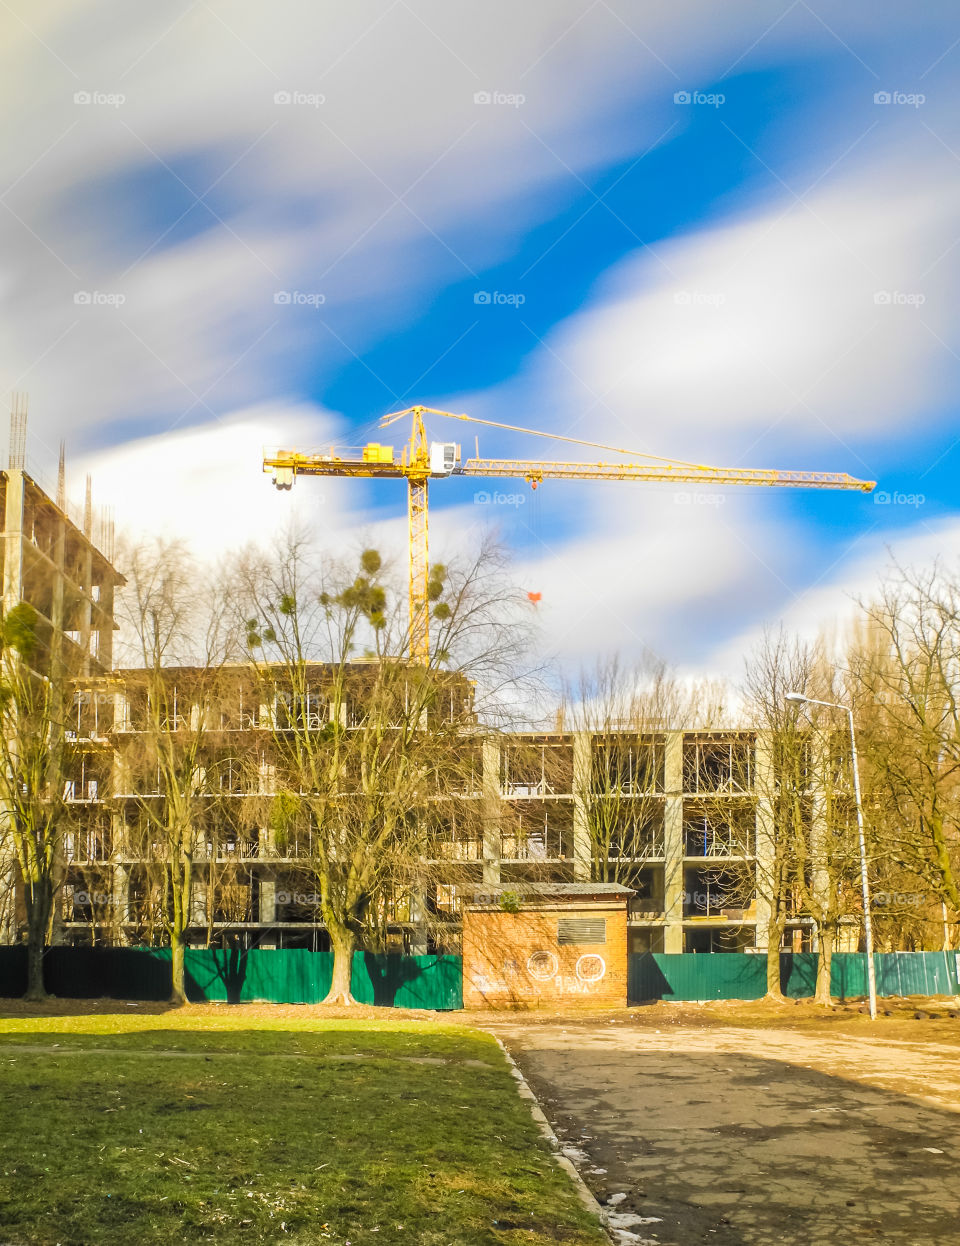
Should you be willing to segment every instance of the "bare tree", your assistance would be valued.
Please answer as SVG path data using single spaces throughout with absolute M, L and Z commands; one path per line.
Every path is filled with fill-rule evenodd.
M 306 820 L 312 850 L 309 863 L 319 889 L 320 910 L 334 953 L 333 981 L 326 1002 L 350 1003 L 351 960 L 357 947 L 382 946 L 385 929 L 420 888 L 437 842 L 450 842 L 451 794 L 467 784 L 480 713 L 493 720 L 514 657 L 523 647 L 525 626 L 518 595 L 504 578 L 502 556 L 488 547 L 462 569 L 433 566 L 429 591 L 434 627 L 433 649 L 428 665 L 413 664 L 406 657 L 409 642 L 405 594 L 391 586 L 378 551 L 366 549 L 352 567 L 321 558 L 295 533 L 276 550 L 247 556 L 239 594 L 263 704 L 269 707 L 275 777 L 274 828 L 288 834 L 297 819 Z
M 218 771 L 224 760 L 210 749 L 213 734 L 212 705 L 234 635 L 228 628 L 224 594 L 206 569 L 200 568 L 181 543 L 159 540 L 129 548 L 122 563 L 127 582 L 118 607 L 122 640 L 134 663 L 125 675 L 130 732 L 123 739 L 121 764 L 139 790 L 132 794 L 146 869 L 147 906 L 156 908 L 171 949 L 173 1002 L 185 1003 L 184 953 L 194 914 L 192 905 L 199 839 L 211 815 L 211 804 L 218 792 Z M 150 863 L 159 868 L 151 880 Z
M 945 905 L 955 922 L 960 918 L 960 580 L 938 563 L 928 569 L 912 571 L 897 567 L 883 585 L 877 600 L 864 606 L 867 625 L 850 658 L 852 688 L 857 697 L 865 775 L 865 799 L 871 812 L 874 852 L 898 890 L 915 890 L 926 901 Z
M 745 687 L 751 713 L 758 727 L 758 747 L 765 761 L 757 766 L 758 830 L 756 886 L 767 913 L 767 995 L 780 996 L 778 954 L 788 920 L 797 916 L 811 919 L 816 936 L 818 954 L 815 999 L 822 1004 L 830 1002 L 832 955 L 843 919 L 858 913 L 858 854 L 849 736 L 835 710 L 810 703 L 800 711 L 785 699 L 788 692 L 799 692 L 817 701 L 836 702 L 842 697 L 835 668 L 827 661 L 823 640 L 805 643 L 780 631 L 765 636 L 748 666 Z
M 745 708 L 757 731 L 758 762 L 754 779 L 758 809 L 756 865 L 750 872 L 749 886 L 755 890 L 766 916 L 767 997 L 781 999 L 780 952 L 788 920 L 796 914 L 796 848 L 809 834 L 806 798 L 809 788 L 809 731 L 784 699 L 787 692 L 807 690 L 811 684 L 815 662 L 810 650 L 781 632 L 766 633 L 747 664 L 744 682 Z
M 64 728 L 71 697 L 56 655 L 44 653 L 39 634 L 37 612 L 24 602 L 10 610 L 0 623 L 0 751 L 0 792 L 6 837 L 12 847 L 22 881 L 26 915 L 28 958 L 27 999 L 44 999 L 43 956 L 51 925 L 55 895 L 61 880 L 61 845 L 67 821 L 62 779 L 67 748 Z
M 862 917 L 859 881 L 859 850 L 852 778 L 850 739 L 846 726 L 828 712 L 812 716 L 807 767 L 808 833 L 795 836 L 793 886 L 803 911 L 812 917 L 817 936 L 818 957 L 815 1001 L 826 1004 L 830 1002 L 832 954 L 843 920 L 854 915 Z M 821 683 L 820 690 L 825 699 L 836 700 L 836 693 Z
M 579 683 L 566 693 L 576 734 L 590 752 L 575 769 L 574 793 L 585 812 L 590 839 L 592 877 L 598 881 L 616 882 L 643 890 L 641 877 L 648 860 L 663 855 L 664 732 L 692 713 L 685 691 L 664 663 L 652 660 L 626 668 L 617 657 L 599 661 L 590 672 L 581 672 Z

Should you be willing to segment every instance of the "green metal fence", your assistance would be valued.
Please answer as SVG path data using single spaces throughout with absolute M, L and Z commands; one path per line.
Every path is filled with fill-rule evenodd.
M 187 993 L 191 1001 L 317 1003 L 325 997 L 332 979 L 333 954 L 302 949 L 188 949 L 185 954 Z M 762 954 L 730 953 L 673 954 L 641 953 L 628 957 L 628 1000 L 633 1003 L 662 999 L 681 1001 L 761 998 L 766 990 L 766 957 Z M 161 1001 L 169 998 L 171 985 L 169 948 L 52 948 L 44 956 L 45 989 L 57 997 Z M 462 958 L 458 956 L 398 956 L 356 952 L 352 968 L 352 991 L 359 1003 L 448 1011 L 462 1008 Z M 960 995 L 960 952 L 904 953 L 875 955 L 878 995 Z M 866 963 L 862 953 L 837 953 L 831 961 L 832 996 L 843 999 L 866 995 Z M 781 989 L 792 999 L 813 996 L 818 955 L 783 953 L 780 958 Z M 26 990 L 26 948 L 0 946 L 0 996 L 19 997 Z
M 754 1000 L 766 993 L 766 957 L 762 954 L 741 953 L 661 954 L 648 952 L 628 956 L 628 1000 L 632 1002 L 666 999 L 685 1001 L 720 999 Z M 960 995 L 960 953 L 954 952 L 900 953 L 874 954 L 878 996 Z M 783 954 L 780 958 L 781 990 L 791 998 L 809 997 L 814 994 L 818 957 L 815 953 Z M 835 953 L 831 965 L 831 995 L 841 999 L 866 995 L 866 959 L 861 953 Z
M 187 949 L 185 956 L 187 995 L 193 1001 L 318 1003 L 326 996 L 332 980 L 333 953 L 296 949 L 261 949 L 243 950 Z M 171 990 L 170 953 L 169 948 L 77 948 L 53 947 L 44 954 L 44 978 L 47 991 L 62 998 L 109 998 L 149 1001 L 168 1000 Z M 352 991 L 358 1002 L 386 1006 L 446 1010 L 462 1008 L 462 964 L 460 956 L 398 956 L 356 952 L 352 964 Z M 26 990 L 26 949 L 20 946 L 0 948 L 0 996 L 20 996 Z

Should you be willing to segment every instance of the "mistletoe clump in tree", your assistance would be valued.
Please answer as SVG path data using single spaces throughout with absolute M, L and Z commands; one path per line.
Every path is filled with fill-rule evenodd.
M 283 812 L 283 835 L 291 817 L 310 821 L 312 850 L 309 865 L 318 886 L 321 913 L 334 953 L 333 981 L 326 1002 L 349 1004 L 353 951 L 370 946 L 396 899 L 424 885 L 425 863 L 444 795 L 455 790 L 467 753 L 464 739 L 476 730 L 477 706 L 466 668 L 495 695 L 526 639 L 523 624 L 508 629 L 521 595 L 505 581 L 501 555 L 487 547 L 462 571 L 434 565 L 427 593 L 436 627 L 431 657 L 426 665 L 410 663 L 405 593 L 389 582 L 380 553 L 368 548 L 351 567 L 318 558 L 305 541 L 292 535 L 279 549 L 247 556 L 242 569 L 242 598 L 247 646 L 261 690 L 260 703 L 269 705 L 275 782 L 271 817 Z

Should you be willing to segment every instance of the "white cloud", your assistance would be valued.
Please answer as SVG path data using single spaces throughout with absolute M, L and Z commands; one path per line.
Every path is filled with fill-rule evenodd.
M 808 209 L 785 203 L 688 234 L 656 248 L 662 262 L 643 252 L 608 273 L 589 308 L 556 327 L 533 358 L 525 376 L 493 392 L 451 400 L 451 407 L 498 419 L 504 411 L 547 410 L 549 417 L 516 419 L 585 438 L 697 462 L 845 471 L 897 489 L 897 481 L 879 470 L 908 435 L 916 440 L 946 425 L 960 373 L 952 291 L 960 275 L 955 236 L 956 191 L 938 160 L 912 161 L 899 187 L 877 169 L 853 168 L 831 188 L 811 197 Z M 815 631 L 851 609 L 844 590 L 870 591 L 884 565 L 886 531 L 869 532 L 879 513 L 856 493 L 845 499 L 861 521 L 838 545 L 766 492 L 725 493 L 726 503 L 714 513 L 693 507 L 685 516 L 663 503 L 664 494 L 617 485 L 576 510 L 578 533 L 555 538 L 556 553 L 531 564 L 529 578 L 547 586 L 542 613 L 558 646 L 572 661 L 588 656 L 602 636 L 606 647 L 635 653 L 643 642 L 670 659 L 737 676 L 764 620 Z M 919 512 L 905 523 L 895 543 L 926 557 L 941 539 L 956 542 L 956 529 L 945 523 L 932 540 Z M 543 529 L 568 534 L 571 509 L 564 484 L 542 490 Z M 527 439 L 481 429 L 484 452 L 535 457 L 545 451 Z M 551 446 L 545 457 L 591 459 L 596 452 Z
M 818 49 L 860 48 L 876 34 L 874 13 L 859 5 L 834 16 L 835 35 L 800 5 L 773 23 L 763 0 L 742 0 L 716 22 L 713 4 L 648 3 L 642 13 L 610 3 L 585 8 L 578 0 L 457 6 L 438 0 L 314 3 L 282 0 L 268 8 L 251 0 L 151 7 L 59 0 L 18 18 L 8 5 L 0 71 L 9 106 L 0 112 L 0 228 L 6 241 L 0 326 L 6 344 L 0 384 L 31 390 L 34 426 L 53 443 L 67 423 L 76 435 L 107 422 L 128 436 L 131 420 L 154 432 L 159 417 L 200 419 L 248 403 L 288 392 L 322 360 L 339 365 L 381 335 L 440 284 L 465 278 L 509 254 L 519 233 L 539 218 L 544 192 L 579 187 L 592 170 L 643 151 L 667 132 L 679 135 L 691 119 L 672 103 L 675 89 L 702 86 L 726 70 Z M 273 305 L 278 288 L 324 294 L 323 315 Z M 121 307 L 77 307 L 78 291 L 124 295 Z M 889 37 L 900 22 L 934 26 L 938 15 L 885 15 Z M 496 94 L 525 98 L 519 107 L 496 102 Z M 387 376 L 383 398 L 389 407 L 396 379 Z M 190 206 L 205 191 L 208 206 Z
M 782 622 L 786 630 L 811 641 L 821 634 L 840 648 L 859 612 L 858 602 L 869 602 L 875 598 L 882 580 L 895 563 L 907 568 L 930 567 L 938 558 L 955 569 L 960 561 L 960 516 L 951 515 L 919 526 L 904 526 L 895 532 L 871 533 L 852 547 L 839 565 L 817 583 L 784 603 L 764 621 L 776 628 Z M 762 640 L 765 622 L 751 619 L 742 629 L 719 645 L 709 657 L 707 664 L 711 671 L 737 681 L 743 674 L 744 660 Z
M 206 4 L 147 12 L 104 2 L 93 6 L 64 1 L 19 25 L 10 13 L 0 68 L 10 106 L 0 113 L 0 222 L 6 253 L 0 324 L 7 345 L 0 384 L 31 390 L 34 427 L 52 441 L 68 418 L 73 432 L 132 417 L 152 432 L 157 417 L 201 419 L 252 400 L 271 399 L 323 359 L 341 364 L 370 343 L 426 287 L 465 276 L 498 254 L 521 219 L 517 213 L 486 216 L 491 205 L 558 180 L 629 148 L 637 136 L 590 125 L 608 109 L 631 67 L 613 18 L 585 22 L 567 52 L 539 58 L 583 14 L 578 3 L 502 7 L 511 38 L 503 39 L 494 13 L 432 3 L 398 4 Z M 323 296 L 322 312 L 274 304 L 275 293 L 294 290 Z M 473 102 L 483 91 L 526 94 L 522 108 Z M 77 293 L 122 296 L 121 305 L 76 305 Z M 95 103 L 97 95 L 125 97 L 118 106 Z M 316 107 L 295 97 L 323 95 Z M 383 404 L 394 404 L 387 377 Z
M 540 529 L 529 514 L 491 514 L 508 540 L 525 524 L 543 542 L 537 551 L 520 555 L 515 571 L 520 584 L 529 591 L 542 593 L 537 612 L 544 632 L 544 651 L 555 654 L 568 669 L 590 660 L 599 650 L 637 658 L 647 649 L 675 662 L 692 649 L 712 649 L 708 636 L 724 634 L 739 618 L 738 604 L 746 600 L 773 605 L 784 593 L 779 575 L 788 576 L 795 569 L 780 551 L 791 532 L 785 525 L 769 520 L 758 524 L 762 505 L 752 499 L 694 492 L 595 484 L 582 486 L 559 482 L 565 513 L 575 515 L 580 531 L 564 540 L 552 538 L 549 518 Z
M 761 213 L 691 233 L 624 261 L 607 278 L 593 306 L 554 330 L 531 370 L 534 385 L 550 389 L 573 434 L 602 439 L 683 459 L 781 466 L 836 468 L 862 475 L 870 467 L 861 448 L 865 439 L 900 437 L 906 419 L 914 425 L 935 418 L 957 382 L 958 341 L 952 296 L 960 271 L 960 253 L 952 251 L 958 198 L 955 185 L 928 168 L 925 181 L 900 192 L 862 170 L 801 206 L 781 202 Z M 818 462 L 794 461 L 816 447 Z
M 329 413 L 304 405 L 254 407 L 216 421 L 128 442 L 69 464 L 73 481 L 92 474 L 95 503 L 112 507 L 119 528 L 135 538 L 155 534 L 187 540 L 201 557 L 216 562 L 249 541 L 266 543 L 293 521 L 336 532 L 350 522 L 349 502 L 338 481 L 308 480 L 290 492 L 276 491 L 261 466 L 264 446 L 285 445 L 307 448 L 337 439 L 338 429 Z
M 11 105 L 0 113 L 0 224 L 5 240 L 0 329 L 6 344 L 0 384 L 30 389 L 33 431 L 51 447 L 65 431 L 86 444 L 120 443 L 85 459 L 120 521 L 187 534 L 212 554 L 272 529 L 294 507 L 340 535 L 362 523 L 350 482 L 315 482 L 278 496 L 259 472 L 259 448 L 276 416 L 286 438 L 314 440 L 327 414 L 275 400 L 323 377 L 429 302 L 433 290 L 507 256 L 542 210 L 543 196 L 647 147 L 692 122 L 672 104 L 673 91 L 708 86 L 718 75 L 824 50 L 856 66 L 878 29 L 872 5 L 848 4 L 825 26 L 801 4 L 773 23 L 764 0 L 743 0 L 717 20 L 715 3 L 585 6 L 577 1 L 456 7 L 440 0 L 401 3 L 211 2 L 176 9 L 60 0 L 17 19 L 8 8 L 0 71 Z M 593 437 L 691 458 L 737 459 L 864 470 L 837 437 L 868 457 L 858 438 L 929 416 L 950 381 L 938 336 L 955 347 L 951 300 L 956 193 L 940 168 L 908 161 L 891 129 L 886 153 L 893 177 L 844 161 L 845 174 L 798 209 L 787 194 L 764 210 L 656 247 L 667 267 L 642 254 L 615 270 L 590 311 L 558 328 L 532 366 L 524 403 Z M 570 658 L 596 648 L 597 635 L 664 647 L 688 635 L 728 634 L 784 598 L 762 565 L 781 546 L 803 544 L 799 526 L 758 522 L 760 501 L 727 505 L 721 517 L 618 490 L 583 508 L 578 536 L 523 568 L 555 646 Z M 940 11 L 884 15 L 883 38 L 936 25 Z M 274 303 L 278 289 L 324 294 L 317 310 Z M 876 291 L 917 292 L 924 307 L 875 305 Z M 371 523 L 374 533 L 402 548 L 402 498 L 396 521 Z M 122 106 L 73 103 L 76 91 L 125 94 Z M 75 304 L 78 291 L 123 294 L 121 306 Z M 526 95 L 522 106 L 473 102 L 476 92 Z M 323 104 L 273 102 L 277 92 L 325 95 Z M 472 409 L 503 408 L 504 391 L 482 396 Z M 816 416 L 794 406 L 794 392 L 804 393 Z M 822 463 L 793 462 L 808 447 Z M 192 205 L 192 187 L 216 213 Z M 724 295 L 721 316 L 708 297 Z

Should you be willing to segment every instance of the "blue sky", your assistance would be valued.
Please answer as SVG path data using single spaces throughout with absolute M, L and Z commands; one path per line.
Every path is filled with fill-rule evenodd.
M 358 442 L 381 413 L 415 402 L 708 464 L 836 469 L 880 481 L 878 496 L 759 490 L 678 497 L 676 489 L 556 482 L 533 494 L 505 481 L 512 503 L 476 503 L 474 482 L 443 482 L 432 491 L 433 547 L 446 554 L 492 525 L 515 550 L 520 581 L 540 593 L 544 646 L 571 668 L 600 650 L 634 656 L 649 647 L 687 671 L 733 672 L 763 625 L 782 620 L 805 631 L 843 618 L 894 554 L 911 562 L 956 555 L 960 334 L 953 305 L 958 273 L 960 14 L 947 2 L 909 11 L 868 2 L 590 3 L 300 3 L 51 3 L 41 11 L 15 0 L 3 12 L 4 135 L 0 223 L 5 237 L 0 303 L 4 324 L 3 388 L 30 392 L 32 458 L 50 470 L 65 436 L 78 485 L 88 469 L 120 522 L 183 531 L 211 556 L 300 515 L 341 545 L 372 536 L 402 552 L 403 488 L 309 481 L 281 499 L 257 473 L 260 443 Z M 484 454 L 550 455 L 549 444 L 479 429 Z

